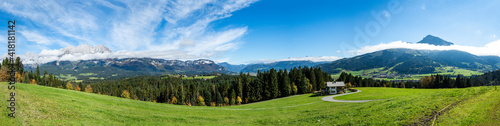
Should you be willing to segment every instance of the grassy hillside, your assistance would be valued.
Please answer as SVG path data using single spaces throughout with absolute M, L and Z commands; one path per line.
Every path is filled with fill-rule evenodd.
M 451 125 L 460 125 L 465 123 L 482 124 L 494 124 L 499 122 L 494 120 L 499 118 L 500 112 L 498 112 L 500 91 L 495 91 L 493 87 L 478 87 L 462 89 L 406 89 L 384 88 L 358 88 L 364 92 L 339 97 L 335 99 L 353 100 L 362 99 L 384 99 L 363 103 L 337 103 L 321 101 L 321 97 L 314 97 L 314 95 L 308 94 L 239 106 L 223 107 L 184 106 L 147 102 L 68 90 L 25 84 L 17 84 L 17 105 L 16 118 L 12 120 L 7 117 L 6 101 L 8 92 L 6 83 L 0 83 L 0 98 L 5 99 L 0 105 L 0 125 L 32 125 L 36 124 L 53 125 L 177 125 L 181 124 L 210 125 L 238 124 L 243 125 L 314 125 L 319 124 L 334 125 L 396 125 L 429 124 L 429 119 L 433 111 L 438 111 L 451 103 L 456 103 L 456 107 L 452 107 L 448 112 L 452 113 L 457 112 L 462 115 L 450 114 L 444 114 L 437 119 L 438 124 Z M 459 112 L 459 108 L 468 110 Z
M 364 78 L 372 78 L 373 75 L 377 75 L 380 74 L 384 75 L 388 75 L 390 76 L 385 77 L 381 78 L 379 77 L 375 77 L 375 79 L 393 80 L 396 79 L 403 80 L 401 79 L 410 80 L 420 80 L 421 77 L 425 76 L 429 76 L 438 74 L 443 75 L 454 77 L 458 76 L 456 75 L 467 76 L 482 75 L 483 73 L 479 71 L 476 71 L 458 68 L 450 67 L 436 67 L 434 73 L 422 74 L 408 74 L 405 76 L 395 76 L 397 75 L 392 76 L 389 75 L 395 72 L 391 72 L 392 68 L 386 69 L 385 70 L 382 66 L 381 68 L 376 68 L 363 70 L 355 71 L 351 71 L 340 69 L 343 72 L 350 73 L 355 76 L 360 76 Z M 334 74 L 330 75 L 334 78 L 338 78 L 340 76 L 341 72 L 339 73 Z
M 485 72 L 499 69 L 497 62 L 500 61 L 500 57 L 483 57 L 474 55 L 466 52 L 454 50 L 445 50 L 441 51 L 431 50 L 417 50 L 398 48 L 400 49 L 388 49 L 365 54 L 349 58 L 340 59 L 329 63 L 317 65 L 316 67 L 321 67 L 325 71 L 332 74 L 341 72 L 342 70 L 349 71 L 358 71 L 379 68 L 383 68 L 383 71 L 389 71 L 386 73 L 411 74 L 426 74 L 439 72 L 439 67 L 454 67 L 466 70 Z

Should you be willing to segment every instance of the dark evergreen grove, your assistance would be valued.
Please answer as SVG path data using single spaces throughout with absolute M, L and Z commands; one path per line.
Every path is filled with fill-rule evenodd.
M 205 105 L 218 106 L 242 104 L 266 100 L 298 94 L 309 93 L 313 91 L 319 90 L 324 87 L 326 81 L 333 81 L 330 76 L 319 68 L 307 67 L 300 67 L 289 70 L 281 70 L 271 69 L 267 71 L 258 71 L 256 76 L 250 76 L 249 73 L 241 73 L 237 76 L 227 75 L 222 75 L 209 80 L 195 79 L 184 79 L 172 76 L 162 78 L 158 76 L 143 76 L 126 79 L 97 81 L 87 83 L 93 87 L 93 92 L 106 95 L 122 97 L 127 97 L 138 100 L 165 103 L 187 105 Z
M 500 84 L 498 78 L 500 78 L 500 70 L 492 72 L 488 72 L 482 75 L 474 77 L 465 77 L 461 75 L 456 76 L 456 79 L 449 76 L 436 74 L 437 75 L 425 76 L 420 79 L 421 80 L 416 81 L 408 80 L 400 81 L 396 81 L 376 80 L 369 78 L 363 78 L 360 76 L 353 76 L 352 74 L 343 72 L 341 74 L 337 81 L 342 81 L 348 85 L 355 87 L 384 87 L 407 88 L 462 88 L 475 86 L 496 85 Z

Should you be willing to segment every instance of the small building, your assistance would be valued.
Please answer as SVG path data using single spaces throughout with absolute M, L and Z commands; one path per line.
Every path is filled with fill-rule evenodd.
M 340 81 L 336 81 L 338 82 L 327 82 L 325 93 L 326 94 L 338 94 L 340 92 L 344 92 L 343 90 L 345 86 L 344 82 Z

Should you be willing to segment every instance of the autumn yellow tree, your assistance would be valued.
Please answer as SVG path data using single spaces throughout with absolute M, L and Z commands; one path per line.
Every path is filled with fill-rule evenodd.
M 346 84 L 345 83 L 345 88 L 350 88 L 352 86 L 350 82 Z
M 201 106 L 205 106 L 205 104 L 204 100 L 202 96 L 198 96 L 197 100 L 196 98 L 197 105 Z
M 33 79 L 30 81 L 30 85 L 31 84 L 37 85 L 37 83 L 35 79 Z M 69 83 L 69 82 L 68 81 L 68 83 Z
M 237 96 L 236 100 L 236 104 L 239 105 L 240 105 L 242 101 L 241 97 Z
M 173 95 L 171 102 L 171 104 L 175 104 L 177 102 L 177 98 L 174 96 Z
M 87 85 L 85 89 L 85 92 L 90 93 L 94 92 L 93 91 L 91 85 Z
M 224 96 L 224 101 L 225 105 L 229 105 L 229 98 L 225 97 Z
M 9 76 L 8 69 L 9 68 L 5 67 L 2 66 L 0 70 L 0 81 L 9 81 L 8 78 L 9 80 Z
M 78 84 L 75 89 L 75 91 L 81 91 L 81 89 Z
M 122 97 L 131 99 L 130 98 L 130 94 L 127 90 L 123 90 L 121 96 Z
M 24 81 L 24 75 L 18 72 L 16 72 L 15 78 L 16 76 L 16 81 L 19 82 L 19 83 Z
M 71 90 L 73 90 L 73 85 L 69 82 L 67 82 L 66 89 Z
M 420 79 L 421 81 L 422 87 L 425 88 L 429 88 L 430 87 L 430 83 L 433 81 L 433 77 L 431 76 L 424 76 Z

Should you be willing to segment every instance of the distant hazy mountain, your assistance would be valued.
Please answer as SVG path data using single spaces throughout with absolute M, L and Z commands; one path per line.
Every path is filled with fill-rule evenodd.
M 235 65 L 230 64 L 226 62 L 221 62 L 223 63 L 219 63 L 217 64 L 226 68 L 230 71 L 232 72 L 236 72 L 238 73 L 248 65 L 243 64 Z
M 247 66 L 243 69 L 240 71 L 246 73 L 246 72 L 255 73 L 259 70 L 262 71 L 266 70 L 270 70 L 271 68 L 280 69 L 290 69 L 294 67 L 303 66 L 301 67 L 306 66 L 311 67 L 315 66 L 319 64 L 328 63 L 326 62 L 321 62 L 303 61 L 278 61 L 280 62 L 266 63 L 268 64 L 263 63 L 259 64 L 251 64 Z
M 446 41 L 438 37 L 430 35 L 428 35 L 421 40 L 422 41 L 416 42 L 419 43 L 426 43 L 431 45 L 444 46 L 448 46 L 453 45 L 453 43 Z
M 402 73 L 433 73 L 435 67 L 446 66 L 452 66 L 460 68 L 475 70 L 480 70 L 484 71 L 500 69 L 500 57 L 496 56 L 477 56 L 466 52 L 454 50 L 440 51 L 423 50 L 401 49 L 387 49 L 350 58 L 341 59 L 330 63 L 322 64 L 317 66 L 330 73 L 337 73 L 341 71 L 341 69 L 355 71 L 367 69 L 378 68 L 390 69 L 395 72 Z
M 41 71 L 47 70 L 47 71 L 56 75 L 65 74 L 70 74 L 77 77 L 79 79 L 87 79 L 91 77 L 101 77 L 105 78 L 124 77 L 128 77 L 140 75 L 149 75 L 172 74 L 189 74 L 220 73 L 228 73 L 229 71 L 224 67 L 218 65 L 214 62 L 210 60 L 202 59 L 191 61 L 170 60 L 147 58 L 128 58 L 124 59 L 101 59 L 91 60 L 69 61 L 54 61 L 39 65 Z M 36 68 L 32 67 L 25 67 L 25 69 L 35 71 Z

